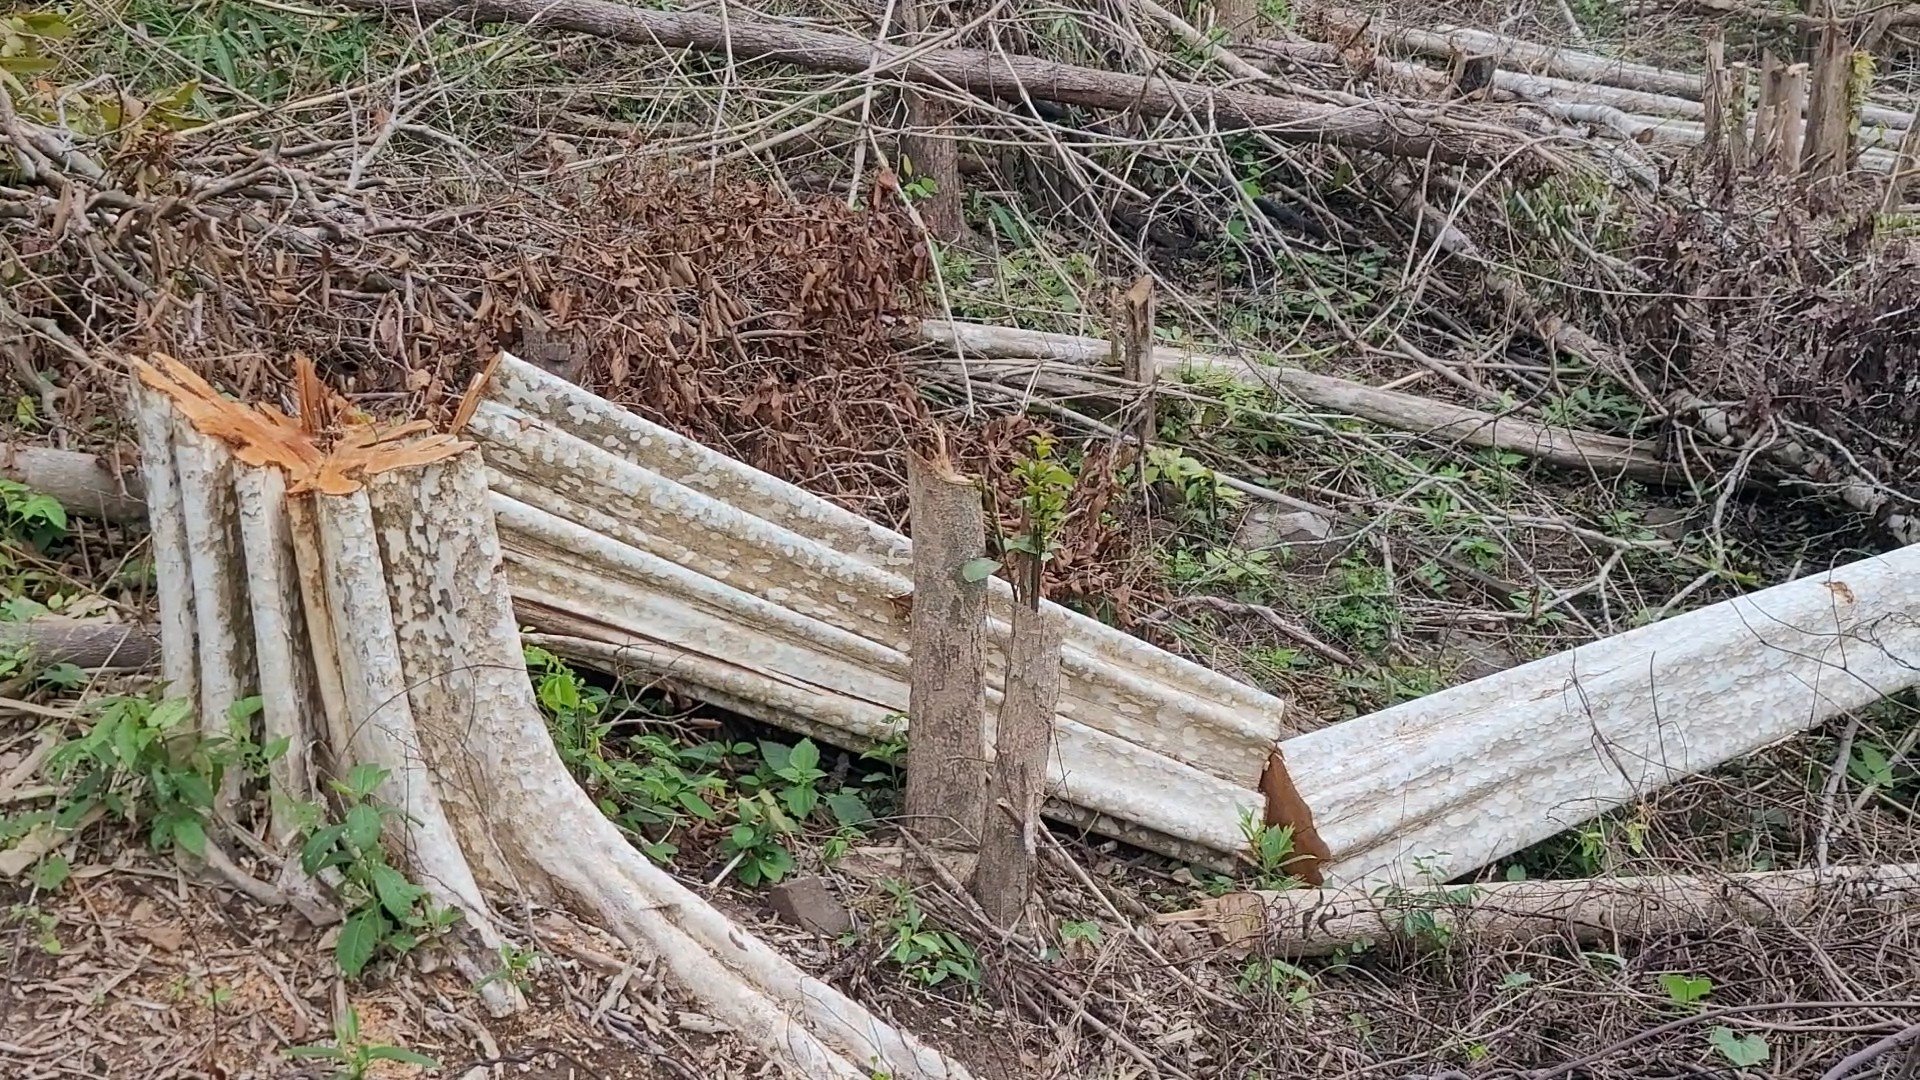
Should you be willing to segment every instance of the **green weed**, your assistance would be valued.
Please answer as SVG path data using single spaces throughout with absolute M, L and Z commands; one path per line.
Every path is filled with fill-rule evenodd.
M 334 1076 L 337 1080 L 366 1080 L 376 1062 L 388 1061 L 436 1070 L 440 1065 L 435 1059 L 408 1049 L 392 1045 L 369 1042 L 362 1037 L 357 1010 L 349 1007 L 336 1025 L 332 1044 L 315 1044 L 290 1048 L 286 1052 L 289 1057 L 298 1060 L 332 1062 L 337 1066 Z
M 1371 655 L 1381 655 L 1400 624 L 1401 617 L 1391 573 L 1356 554 L 1342 561 L 1337 568 L 1337 577 L 1330 589 L 1312 601 L 1308 613 L 1322 630 Z
M 412 883 L 388 861 L 382 838 L 387 823 L 401 816 L 399 810 L 376 803 L 371 797 L 388 775 L 386 770 L 365 764 L 354 767 L 345 779 L 332 784 L 344 807 L 342 821 L 310 830 L 300 848 L 301 866 L 309 876 L 336 870 L 341 879 L 334 891 L 347 913 L 336 941 L 335 962 L 345 976 L 356 979 L 377 956 L 400 957 L 451 928 L 460 919 L 460 911 L 433 903 L 426 889 Z
M 929 987 L 941 985 L 951 980 L 977 986 L 981 978 L 981 967 L 976 952 L 967 942 L 952 932 L 930 928 L 909 887 L 899 881 L 889 880 L 882 885 L 895 901 L 890 927 L 892 938 L 886 956 L 913 981 Z

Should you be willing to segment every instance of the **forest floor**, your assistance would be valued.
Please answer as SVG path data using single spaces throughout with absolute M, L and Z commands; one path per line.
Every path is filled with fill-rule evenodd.
M 1802 493 L 1734 482 L 1656 487 L 1391 429 L 1201 371 L 1162 387 L 1150 450 L 1116 454 L 1109 409 L 988 380 L 913 390 L 909 373 L 951 365 L 892 336 L 921 314 L 1107 338 L 1118 290 L 1144 267 L 1159 281 L 1158 340 L 1246 354 L 1471 406 L 1488 402 L 1440 371 L 1515 372 L 1532 418 L 1623 437 L 1664 438 L 1648 406 L 1599 369 L 1543 357 L 1471 281 L 1430 268 L 1428 245 L 1360 236 L 1378 213 L 1339 165 L 1271 167 L 1251 143 L 1218 147 L 1268 207 L 1307 182 L 1346 224 L 1276 237 L 1290 217 L 1200 213 L 1223 198 L 1158 151 L 1125 162 L 1126 186 L 1170 183 L 1187 203 L 1130 231 L 1127 207 L 1087 210 L 1032 161 L 968 171 L 966 242 L 929 246 L 860 197 L 873 189 L 867 142 L 784 115 L 827 116 L 828 92 L 773 64 L 757 82 L 685 53 L 663 60 L 602 41 L 436 23 L 426 30 L 279 3 L 82 0 L 55 35 L 5 23 L 52 60 L 74 117 L 120 108 L 85 77 L 99 71 L 165 124 L 118 150 L 136 189 L 154 172 L 253 168 L 262 131 L 328 162 L 330 189 L 287 171 L 291 199 L 371 198 L 408 221 L 341 258 L 396 275 L 416 265 L 489 299 L 461 316 L 428 295 L 347 286 L 316 300 L 288 269 L 232 256 L 223 293 L 174 337 L 238 391 L 260 393 L 298 350 L 323 358 L 376 411 L 443 409 L 488 345 L 512 344 L 610 397 L 889 525 L 902 525 L 905 445 L 917 425 L 939 421 L 968 465 L 998 481 L 1048 439 L 1074 471 L 1076 520 L 1048 582 L 1060 600 L 1284 698 L 1296 730 L 1334 723 L 1885 548 L 1870 525 Z M 635 843 L 802 966 L 991 1077 L 1816 1076 L 1861 1046 L 1920 1022 L 1920 944 L 1911 915 L 1833 911 L 1807 925 L 1721 927 L 1582 948 L 1569 938 L 1493 944 L 1426 927 L 1310 961 L 1251 952 L 1164 917 L 1236 889 L 1295 885 L 1273 859 L 1224 875 L 1060 827 L 1047 838 L 1037 917 L 1023 936 L 994 931 L 956 882 L 966 869 L 919 870 L 895 828 L 901 746 L 857 752 L 810 741 L 529 650 L 529 670 L 563 759 Z M 774 1067 L 670 985 L 653 959 L 549 909 L 515 912 L 526 948 L 503 953 L 496 977 L 521 984 L 533 1008 L 502 1022 L 425 945 L 350 977 L 337 961 L 340 933 L 252 903 L 155 844 L 151 812 L 91 818 L 49 857 L 0 873 L 0 1071 L 18 1077 L 757 1077 Z M 1481 871 L 1475 881 L 1763 870 L 1820 864 L 1920 862 L 1920 722 L 1910 695 L 1846 717 L 1592 820 Z M 58 513 L 3 487 L 5 620 L 45 613 L 145 622 L 153 589 L 140 530 Z M 53 746 L 77 744 L 112 704 L 151 696 L 145 677 L 99 675 L 0 657 L 0 850 L 31 832 L 67 795 L 39 767 Z M 762 312 L 807 304 L 796 246 L 906 280 L 909 295 L 840 298 L 831 330 L 775 356 L 678 330 L 708 323 L 704 305 L 649 311 L 651 257 L 688 237 L 705 238 L 701 277 Z M 112 381 L 7 338 L 11 441 L 127 454 Z M 1516 199 L 1512 262 L 1558 298 L 1601 291 L 1554 242 L 1632 244 L 1646 224 L 1589 184 L 1545 184 Z M 1630 19 L 1608 0 L 1578 0 L 1526 15 L 1507 32 L 1564 44 L 1567 10 L 1585 37 L 1651 63 L 1698 64 L 1698 22 Z M 76 299 L 107 276 L 84 251 L 55 293 L 68 316 L 129 348 L 166 312 Z M 561 329 L 570 310 L 596 318 L 590 363 Z M 57 234 L 37 248 L 9 235 L 23 266 L 74 240 Z M 981 129 L 979 158 L 1031 131 Z M 579 169 L 598 160 L 620 181 L 590 190 Z M 1472 883 L 1429 882 L 1435 903 Z

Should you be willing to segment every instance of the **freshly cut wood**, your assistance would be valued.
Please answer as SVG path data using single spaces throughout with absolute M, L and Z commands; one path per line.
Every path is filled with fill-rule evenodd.
M 132 387 L 132 410 L 142 446 L 141 468 L 148 509 L 150 557 L 154 570 L 164 689 L 169 695 L 191 701 L 198 701 L 198 672 L 188 548 L 172 447 L 172 410 L 165 397 L 137 380 Z
M 1008 52 L 955 48 L 915 52 L 903 46 L 874 43 L 791 25 L 693 12 L 649 10 L 600 0 L 347 0 L 349 6 L 410 18 L 454 16 L 478 22 L 518 22 L 661 48 L 692 48 L 740 61 L 765 59 L 831 72 L 892 72 L 910 82 L 961 89 L 988 99 L 1017 103 L 1030 98 L 1083 107 L 1152 115 L 1194 115 L 1221 131 L 1257 129 L 1278 140 L 1331 145 L 1411 158 L 1493 164 L 1523 144 L 1518 132 L 1487 125 L 1475 125 L 1378 101 L 1333 105 L 1063 64 Z
M 967 1071 L 798 969 L 647 860 L 574 782 L 552 743 L 527 678 L 483 465 L 469 445 L 434 436 L 412 443 L 354 435 L 339 442 L 344 462 L 273 412 L 234 416 L 246 406 L 200 400 L 196 389 L 172 385 L 195 403 L 176 412 L 170 439 L 203 422 L 235 440 L 205 438 L 208 475 L 246 460 L 229 516 L 286 514 L 284 521 L 210 521 L 204 532 L 231 527 L 247 538 L 245 558 L 278 574 L 242 576 L 254 590 L 241 604 L 273 611 L 274 642 L 304 626 L 325 719 L 327 762 L 336 769 L 371 763 L 386 773 L 376 798 L 396 810 L 391 854 L 437 901 L 463 914 L 452 935 L 453 959 L 497 1013 L 523 1004 L 510 980 L 489 979 L 507 942 L 482 886 L 583 910 L 665 965 L 711 1013 L 797 1075 L 857 1080 L 877 1073 L 928 1080 L 964 1080 Z M 285 467 L 285 488 L 309 487 L 309 494 L 279 499 L 245 469 Z M 289 579 L 298 583 L 298 617 L 290 608 Z M 291 796 L 276 774 L 274 797 Z
M 20 622 L 0 622 L 0 650 L 25 649 L 37 664 L 70 664 L 80 668 L 114 671 L 138 671 L 154 666 L 160 658 L 161 643 L 154 627 L 46 616 Z
M 1453 878 L 1687 776 L 1721 764 L 1920 682 L 1920 544 L 1701 609 L 1283 742 L 1288 768 L 1333 855 L 1328 878 L 1335 883 L 1412 882 Z
M 1200 908 L 1157 916 L 1156 922 L 1203 929 L 1226 946 L 1269 949 L 1290 956 L 1323 956 L 1364 939 L 1378 942 L 1405 939 L 1415 925 L 1430 939 L 1435 934 L 1480 942 L 1565 937 L 1585 946 L 1685 932 L 1714 932 L 1732 923 L 1750 926 L 1805 925 L 1825 910 L 1856 918 L 1863 907 L 1889 911 L 1909 909 L 1920 896 L 1920 863 L 1694 876 L 1613 877 L 1557 881 L 1492 882 L 1475 885 L 1378 886 L 1233 893 L 1206 901 Z
M 905 762 L 905 825 L 928 839 L 974 847 L 981 835 L 986 773 L 984 631 L 988 572 L 976 565 L 984 559 L 985 526 L 982 492 L 975 480 L 957 473 L 943 455 L 929 459 L 911 452 L 908 461 L 911 531 L 915 540 L 911 606 L 911 634 L 908 718 L 912 728 Z
M 1479 447 L 1493 447 L 1601 475 L 1624 475 L 1660 483 L 1675 477 L 1675 467 L 1659 459 L 1651 443 L 1544 425 L 1307 371 L 1169 346 L 1156 346 L 1152 354 L 1163 378 L 1174 382 L 1182 370 L 1197 368 L 1226 371 L 1243 381 L 1289 393 L 1310 404 L 1362 418 L 1399 430 Z M 1109 361 L 1110 345 L 1097 339 L 955 321 L 924 320 L 918 329 L 922 340 L 955 350 L 975 365 L 979 359 L 1024 361 L 1017 367 L 1022 377 L 1037 371 L 1043 386 L 1068 392 L 1112 392 L 1110 387 L 1090 385 L 1082 375 Z
M 1033 603 L 1017 602 L 1014 607 L 1007 680 L 995 728 L 995 754 L 988 786 L 981 844 L 972 889 L 986 915 L 1002 928 L 1012 928 L 1024 920 L 1031 897 L 1033 872 L 1038 858 L 1038 829 L 1060 681 L 1061 628 L 1058 619 L 1038 605 L 1038 566 L 1017 567 L 1014 572 L 1030 574 Z M 1028 554 L 1015 561 L 1029 564 L 1034 558 Z
M 299 829 L 297 807 L 315 798 L 318 790 L 311 756 L 317 733 L 312 721 L 319 709 L 317 680 L 301 603 L 299 582 L 282 473 L 270 467 L 240 466 L 235 477 L 239 529 L 248 577 L 248 594 L 261 702 L 262 745 L 284 745 L 284 750 L 268 764 L 274 790 L 282 796 L 270 802 L 271 838 L 288 851 Z
M 14 481 L 57 499 L 70 513 L 116 522 L 144 519 L 146 511 L 140 474 L 115 469 L 96 454 L 0 442 L 0 478 Z

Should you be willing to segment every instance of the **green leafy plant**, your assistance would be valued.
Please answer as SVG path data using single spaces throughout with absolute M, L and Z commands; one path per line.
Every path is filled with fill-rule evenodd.
M 1067 944 L 1082 943 L 1096 946 L 1102 939 L 1102 930 L 1097 922 L 1090 920 L 1063 920 L 1059 925 L 1059 934 L 1062 942 Z
M 589 684 L 551 652 L 532 646 L 524 651 L 537 698 L 546 713 L 557 752 L 603 813 L 633 836 L 638 847 L 656 862 L 669 863 L 679 851 L 670 839 L 677 827 L 690 820 L 714 822 L 721 818 L 715 803 L 724 803 L 729 790 L 726 781 L 713 770 L 728 756 L 752 752 L 752 744 L 702 743 L 685 747 L 651 732 L 625 738 L 615 737 L 614 696 Z
M 1713 990 L 1713 982 L 1709 977 L 1667 973 L 1659 976 L 1657 981 L 1669 998 L 1677 1005 L 1683 1008 L 1693 1008 Z
M 1391 573 L 1383 567 L 1373 565 L 1361 556 L 1354 554 L 1341 562 L 1331 588 L 1312 602 L 1308 611 L 1315 623 L 1324 630 L 1371 654 L 1382 654 L 1402 619 Z
M 499 947 L 500 966 L 476 983 L 476 990 L 497 982 L 509 982 L 524 995 L 532 993 L 532 973 L 539 954 L 531 948 L 522 949 L 509 943 L 502 943 Z
M 12 480 L 0 479 L 0 527 L 11 534 L 25 539 L 41 550 L 65 535 L 69 522 L 64 507 L 51 496 L 36 492 L 27 486 Z
M 1735 1068 L 1746 1068 L 1762 1064 L 1770 1060 L 1771 1053 L 1769 1045 L 1763 1036 L 1756 1034 L 1741 1036 L 1725 1026 L 1716 1026 L 1709 1032 L 1708 1044 Z
M 1292 826 L 1272 826 L 1260 821 L 1250 812 L 1243 812 L 1239 822 L 1254 869 L 1253 880 L 1256 888 L 1271 890 L 1287 890 L 1300 887 L 1301 880 L 1290 871 L 1291 865 L 1310 856 L 1296 852 L 1294 846 L 1295 835 Z
M 1848 770 L 1855 780 L 1871 789 L 1884 789 L 1893 787 L 1895 779 L 1892 763 L 1883 749 L 1861 741 L 1853 746 Z
M 335 892 L 347 914 L 335 943 L 335 961 L 344 975 L 356 979 L 377 956 L 403 956 L 428 940 L 445 932 L 461 918 L 459 910 L 434 904 L 426 890 L 411 882 L 389 862 L 381 840 L 387 822 L 399 816 L 399 811 L 377 804 L 371 797 L 388 775 L 385 769 L 361 764 L 332 785 L 346 809 L 341 820 L 309 832 L 299 852 L 303 869 L 310 875 L 336 870 L 342 878 Z
M 949 931 L 930 928 L 910 889 L 901 882 L 889 880 L 882 885 L 896 901 L 891 924 L 892 940 L 887 953 L 888 958 L 912 980 L 930 988 L 954 980 L 977 986 L 982 975 L 977 954 L 967 942 Z
M 810 739 L 803 739 L 791 748 L 779 743 L 764 740 L 758 745 L 767 773 L 743 781 L 743 786 L 749 790 L 758 785 L 774 792 L 782 806 L 794 821 L 802 821 L 812 814 L 821 799 L 816 784 L 827 775 L 817 767 L 820 759 L 818 748 Z
M 335 1076 L 339 1080 L 366 1080 L 376 1062 L 387 1061 L 433 1069 L 440 1066 L 435 1059 L 403 1047 L 366 1041 L 362 1036 L 357 1010 L 350 1007 L 336 1024 L 333 1043 L 307 1045 L 290 1048 L 286 1052 L 289 1057 L 298 1060 L 327 1061 L 337 1064 Z
M 1302 968 L 1280 959 L 1255 957 L 1248 960 L 1243 967 L 1237 984 L 1241 992 L 1279 998 L 1290 1008 L 1305 1012 L 1309 1010 L 1315 981 L 1313 975 Z
M 734 805 L 738 820 L 728 831 L 721 844 L 722 853 L 730 856 L 730 864 L 739 880 L 750 887 L 778 882 L 793 870 L 794 858 L 781 839 L 798 830 L 771 792 L 763 791 L 753 795 L 740 797 Z
M 157 851 L 178 847 L 197 856 L 205 853 L 207 827 L 215 793 L 228 769 L 239 768 L 257 772 L 286 749 L 284 742 L 260 749 L 244 737 L 245 723 L 235 723 L 235 737 L 205 736 L 182 724 L 191 717 L 191 706 L 184 700 L 115 695 L 88 706 L 94 722 L 86 732 L 57 748 L 49 760 L 50 774 L 69 784 L 54 820 L 60 828 L 74 828 L 98 807 L 123 820 L 146 823 L 150 842 Z

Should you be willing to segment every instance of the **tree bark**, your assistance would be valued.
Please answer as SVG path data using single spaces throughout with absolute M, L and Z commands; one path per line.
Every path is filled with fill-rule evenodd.
M 1112 331 L 1117 364 L 1123 378 L 1134 385 L 1137 396 L 1131 405 L 1129 427 L 1142 454 L 1157 438 L 1157 384 L 1161 371 L 1154 357 L 1155 300 L 1153 276 L 1141 274 L 1130 288 L 1118 297 L 1112 322 Z
M 26 648 L 34 662 L 49 664 L 70 664 L 84 669 L 118 671 L 138 671 L 153 666 L 161 653 L 161 643 L 153 627 L 49 617 L 41 617 L 17 623 L 0 622 L 0 649 Z
M 515 22 L 609 38 L 639 45 L 722 53 L 737 61 L 765 59 L 831 72 L 895 71 L 904 80 L 935 86 L 951 85 L 991 100 L 1018 103 L 1030 98 L 1105 110 L 1132 111 L 1151 116 L 1195 114 L 1222 131 L 1258 129 L 1275 139 L 1364 150 L 1402 157 L 1487 164 L 1502 160 L 1523 141 L 1517 133 L 1493 127 L 1462 124 L 1431 114 L 1413 112 L 1386 102 L 1332 105 L 1088 68 L 1018 55 L 961 48 L 939 50 L 909 58 L 907 49 L 794 26 L 686 12 L 656 11 L 596 0 L 349 0 L 349 6 L 409 17 L 459 16 L 476 22 Z
M 55 498 L 71 513 L 111 522 L 143 520 L 146 514 L 141 476 L 110 468 L 101 458 L 93 454 L 0 442 L 0 476 Z
M 1849 170 L 1853 154 L 1849 102 L 1853 72 L 1851 32 L 1838 24 L 1829 24 L 1821 30 L 1811 66 L 1804 153 L 1801 174 L 1810 181 L 1835 180 Z
M 1920 892 L 1920 864 L 1726 874 L 1718 877 L 1675 876 L 1505 882 L 1458 886 L 1434 885 L 1235 893 L 1209 901 L 1201 908 L 1159 916 L 1157 922 L 1201 926 L 1224 944 L 1243 947 L 1263 946 L 1290 956 L 1323 956 L 1361 940 L 1407 940 L 1409 925 L 1430 926 L 1425 936 L 1470 936 L 1476 944 L 1569 935 L 1581 945 L 1717 929 L 1729 923 L 1763 926 L 1802 924 L 1830 905 L 1871 906 L 1886 910 L 1909 907 Z
M 198 702 L 198 679 L 193 602 L 185 525 L 172 449 L 172 408 L 163 396 L 136 381 L 132 391 L 132 409 L 140 436 L 143 485 L 147 499 L 151 563 L 153 567 L 162 656 L 162 677 L 167 695 Z
M 939 241 L 950 244 L 961 241 L 968 231 L 963 212 L 963 192 L 959 170 L 959 153 L 952 122 L 957 108 L 934 92 L 908 88 L 905 96 L 908 112 L 909 133 L 902 138 L 903 156 L 907 169 L 901 180 L 906 184 L 925 178 L 934 186 L 932 192 L 917 202 L 918 212 L 928 232 Z M 922 37 L 946 20 L 939 18 L 946 5 L 937 0 L 908 0 L 901 13 L 909 44 Z
M 943 457 L 930 460 L 913 453 L 909 458 L 910 524 L 914 543 L 910 657 L 909 722 L 905 802 L 907 826 L 930 841 L 946 841 L 971 846 L 980 840 L 986 775 L 984 625 L 987 591 L 984 577 L 968 582 L 971 563 L 984 557 L 985 526 L 981 494 L 973 479 L 957 474 Z
M 1012 571 L 1027 578 L 1029 596 L 1014 606 L 1005 688 L 997 720 L 994 761 L 989 782 L 979 857 L 971 889 L 989 918 L 1000 928 L 1013 928 L 1023 921 L 1030 899 L 1042 800 L 1061 681 L 1060 658 L 1063 631 L 1057 618 L 1039 606 L 1037 591 L 1039 569 L 1031 555 L 1021 555 Z

